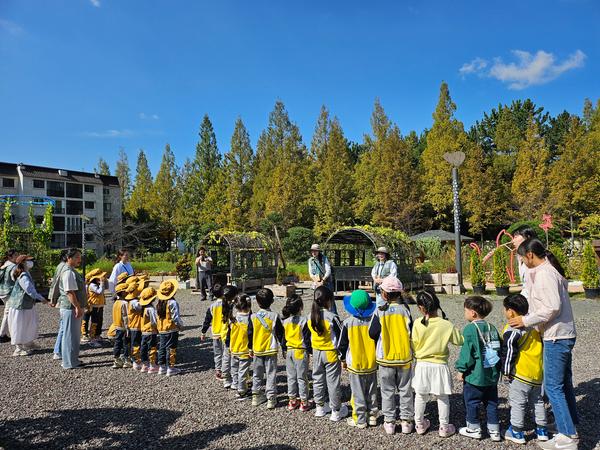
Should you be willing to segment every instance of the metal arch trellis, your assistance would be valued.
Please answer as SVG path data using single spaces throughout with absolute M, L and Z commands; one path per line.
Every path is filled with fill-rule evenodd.
M 0 195 L 0 203 L 4 204 L 8 203 L 16 205 L 48 206 L 49 205 L 55 208 L 56 202 L 54 199 L 47 197 L 40 196 L 24 195 L 11 194 L 7 195 Z

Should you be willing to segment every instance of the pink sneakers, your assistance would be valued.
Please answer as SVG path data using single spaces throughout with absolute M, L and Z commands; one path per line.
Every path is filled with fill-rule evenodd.
M 439 436 L 443 438 L 449 437 L 455 434 L 456 432 L 455 426 L 452 424 L 447 424 L 443 425 L 440 425 L 439 430 Z
M 421 435 L 425 434 L 430 427 L 430 422 L 427 418 L 423 418 L 422 422 L 417 422 L 415 426 L 417 434 Z
M 410 434 L 413 430 L 413 421 L 403 420 L 401 422 L 401 429 L 403 434 Z
M 396 426 L 394 422 L 384 422 L 383 426 L 386 433 L 387 434 L 391 435 L 395 433 Z

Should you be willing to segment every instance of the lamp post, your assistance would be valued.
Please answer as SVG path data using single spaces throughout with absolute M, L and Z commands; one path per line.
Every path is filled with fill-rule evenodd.
M 82 221 L 82 228 L 81 226 L 82 234 L 82 263 L 81 265 L 82 269 L 83 277 L 85 280 L 86 272 L 86 263 L 85 246 L 86 242 L 85 235 L 85 229 L 86 223 L 90 222 L 92 220 L 87 216 L 83 214 L 80 217 Z
M 459 192 L 459 186 L 458 169 L 464 161 L 465 157 L 465 153 L 458 151 L 456 152 L 448 152 L 443 155 L 444 160 L 452 166 L 452 180 L 453 202 L 454 221 L 455 241 L 456 255 L 455 264 L 458 277 L 458 283 L 461 294 L 467 291 L 466 290 L 463 284 L 462 263 L 461 238 L 460 229 L 460 215 Z

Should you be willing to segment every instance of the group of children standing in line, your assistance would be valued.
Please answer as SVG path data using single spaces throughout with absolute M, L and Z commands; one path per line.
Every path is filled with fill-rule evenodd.
M 312 407 L 309 391 L 309 357 L 312 353 L 312 382 L 316 417 L 323 417 L 331 413 L 330 420 L 336 422 L 349 415 L 348 407 L 341 402 L 341 370 L 347 369 L 352 396 L 350 402 L 352 412 L 347 421 L 349 426 L 360 428 L 377 425 L 379 410 L 377 402 L 377 385 L 379 381 L 384 431 L 394 435 L 399 417 L 401 433 L 425 434 L 432 425 L 424 415 L 427 402 L 432 397 L 437 400 L 440 437 L 449 437 L 457 432 L 450 422 L 450 395 L 452 391 L 452 379 L 448 363 L 450 344 L 462 347 L 456 365 L 458 377 L 464 384 L 463 392 L 467 424 L 458 430 L 461 435 L 478 439 L 483 437 L 478 410 L 483 404 L 487 414 L 487 433 L 493 442 L 501 440 L 498 412 L 498 380 L 501 372 L 510 380 L 511 422 L 504 435 L 507 440 L 523 444 L 528 401 L 535 405 L 536 436 L 539 441 L 548 441 L 547 420 L 541 393 L 542 373 L 542 341 L 536 329 L 517 330 L 506 326 L 502 337 L 496 328 L 485 319 L 492 310 L 492 303 L 480 296 L 469 296 L 464 303 L 465 319 L 469 322 L 462 332 L 447 319 L 434 292 L 420 291 L 415 300 L 423 318 L 413 321 L 410 310 L 403 298 L 403 286 L 397 278 L 391 276 L 382 280 L 381 289 L 385 304 L 377 307 L 365 291 L 359 290 L 344 298 L 344 306 L 350 315 L 343 322 L 331 310 L 335 300 L 332 291 L 323 285 L 316 289 L 310 314 L 304 317 L 302 299 L 295 295 L 287 299 L 281 317 L 270 309 L 274 299 L 272 291 L 261 288 L 255 296 L 259 310 L 252 313 L 250 296 L 238 292 L 236 287 L 215 285 L 213 291 L 216 300 L 208 308 L 202 330 L 202 341 L 211 327 L 216 378 L 223 382 L 224 387 L 236 390 L 239 401 L 251 397 L 253 407 L 266 403 L 270 410 L 277 406 L 277 355 L 280 348 L 285 359 L 288 390 L 288 410 L 309 411 Z M 528 301 L 518 293 L 503 300 L 506 319 L 527 314 Z
M 124 272 L 117 277 L 115 288 L 115 298 L 112 309 L 112 323 L 106 335 L 113 340 L 113 369 L 132 368 L 143 373 L 154 374 L 176 375 L 180 371 L 176 366 L 176 359 L 178 336 L 183 327 L 178 304 L 175 298 L 179 283 L 174 279 L 163 281 L 157 290 L 149 285 L 149 278 L 145 275 L 134 276 Z M 102 346 L 99 342 L 102 326 L 103 308 L 105 304 L 104 288 L 106 273 L 96 269 L 86 276 L 88 296 L 88 308 L 82 322 L 82 342 L 89 342 L 93 347 Z M 157 300 L 156 308 L 153 304 Z

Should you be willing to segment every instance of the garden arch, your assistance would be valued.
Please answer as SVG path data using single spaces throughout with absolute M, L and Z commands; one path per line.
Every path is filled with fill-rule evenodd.
M 275 283 L 277 271 L 278 258 L 271 240 L 263 234 L 256 232 L 233 232 L 220 231 L 207 234 L 199 244 L 205 247 L 213 260 L 213 281 L 223 284 L 234 284 L 244 291 L 256 291 L 265 285 Z

